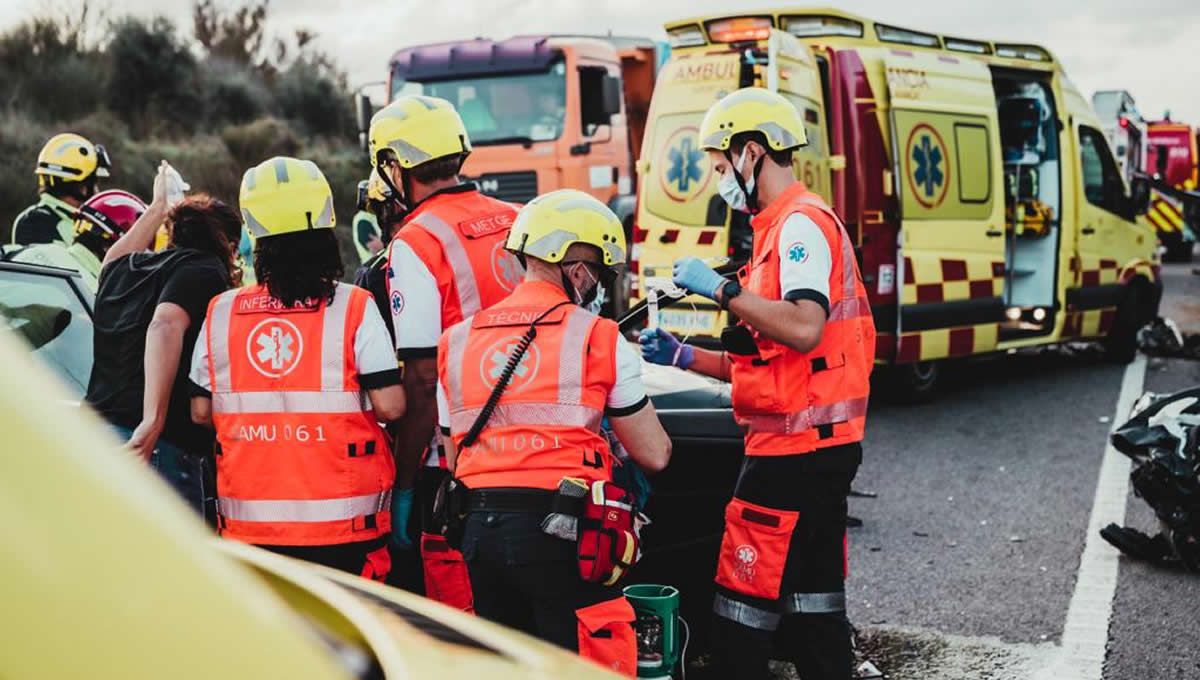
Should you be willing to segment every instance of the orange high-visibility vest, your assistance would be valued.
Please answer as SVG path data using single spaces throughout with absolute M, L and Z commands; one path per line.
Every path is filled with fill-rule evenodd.
M 476 444 L 459 450 L 455 474 L 468 488 L 514 487 L 556 489 L 562 477 L 570 476 L 592 481 L 611 481 L 612 457 L 606 438 L 599 431 L 607 399 L 616 379 L 616 358 L 613 351 L 619 332 L 615 322 L 598 317 L 569 302 L 561 289 L 545 281 L 523 282 L 509 298 L 444 332 L 438 347 L 439 373 L 449 401 L 451 437 L 459 444 L 479 415 L 509 359 L 533 320 L 560 304 L 537 324 L 537 333 Z
M 751 221 L 754 233 L 752 262 L 738 274 L 742 287 L 770 300 L 781 300 L 778 242 L 780 230 L 791 215 L 799 212 L 811 219 L 823 233 L 833 255 L 829 286 L 830 309 L 819 345 L 807 354 L 798 352 L 772 341 L 752 329 L 759 356 L 732 356 L 732 394 L 735 417 L 746 430 L 746 455 L 779 455 L 804 453 L 863 440 L 870 377 L 874 356 L 875 328 L 851 241 L 840 220 L 821 198 L 798 182 Z
M 310 308 L 284 308 L 260 285 L 229 291 L 211 301 L 206 320 L 213 421 L 220 449 L 217 458 L 217 492 L 221 535 L 251 543 L 273 545 L 327 545 L 370 540 L 390 531 L 390 498 L 396 472 L 388 441 L 359 385 L 353 342 L 371 297 L 364 289 L 339 283 L 333 301 Z
M 428 267 L 437 284 L 442 300 L 442 330 L 506 298 L 523 279 L 524 269 L 516 257 L 503 247 L 517 211 L 515 206 L 471 190 L 436 194 L 425 201 L 410 215 L 395 237 L 405 242 Z

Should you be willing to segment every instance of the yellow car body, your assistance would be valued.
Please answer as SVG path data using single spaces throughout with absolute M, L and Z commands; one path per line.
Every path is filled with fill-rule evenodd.
M 451 679 L 608 678 L 618 677 L 561 649 L 409 593 L 214 537 L 145 464 L 123 449 L 94 414 L 83 408 L 64 421 L 65 391 L 53 374 L 30 359 L 27 347 L 11 333 L 0 333 L 0 355 L 7 367 L 0 377 L 0 410 L 5 439 L 0 464 L 0 506 L 6 519 L 0 526 L 5 557 L 0 563 L 0 598 L 4 603 L 5 652 L 0 660 L 0 678 L 203 678 L 428 678 Z

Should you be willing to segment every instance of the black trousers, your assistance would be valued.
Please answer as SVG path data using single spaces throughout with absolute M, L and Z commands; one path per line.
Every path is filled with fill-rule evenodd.
M 320 546 L 295 546 L 261 545 L 257 546 L 269 551 L 297 559 L 318 564 L 357 575 L 369 575 L 367 571 L 369 555 L 378 551 L 387 544 L 387 535 L 368 541 Z
M 461 548 L 468 567 L 476 613 L 483 618 L 517 629 L 573 652 L 578 651 L 576 610 L 621 596 L 621 589 L 585 582 L 579 577 L 574 543 L 547 535 L 539 528 L 543 516 L 533 513 L 508 513 L 474 512 L 468 517 Z
M 790 537 L 779 537 L 786 545 L 786 556 L 779 579 L 779 598 L 770 599 L 748 595 L 718 584 L 714 608 L 713 648 L 719 678 L 761 680 L 768 677 L 768 662 L 776 645 L 787 653 L 802 680 L 850 680 L 853 672 L 851 629 L 844 606 L 846 499 L 862 458 L 861 445 L 851 444 L 797 456 L 746 456 L 733 497 L 758 507 L 783 511 L 796 522 Z M 744 537 L 731 541 L 727 515 L 726 537 L 722 547 L 722 568 L 729 571 L 757 569 L 761 577 L 769 559 L 762 548 L 747 550 Z

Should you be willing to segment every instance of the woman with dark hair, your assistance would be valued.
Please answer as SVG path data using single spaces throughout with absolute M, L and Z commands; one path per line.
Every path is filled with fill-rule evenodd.
M 329 183 L 314 162 L 277 156 L 245 172 L 238 203 L 254 247 L 257 284 L 222 293 L 210 305 L 191 362 L 190 378 L 195 387 L 190 409 L 194 422 L 214 426 L 221 453 L 217 460 L 218 531 L 222 536 L 382 581 L 392 568 L 385 543 L 390 529 L 395 466 L 382 424 L 398 420 L 405 411 L 405 398 L 391 341 L 378 308 L 366 290 L 340 282 L 343 270 L 333 228 L 336 222 Z
M 205 194 L 192 195 L 169 207 L 167 202 L 168 166 L 164 161 L 155 180 L 153 200 L 139 220 L 105 255 L 95 302 L 94 362 L 86 400 L 127 439 L 130 448 L 162 473 L 199 512 L 203 505 L 199 459 L 212 451 L 213 433 L 190 422 L 187 368 L 210 298 L 240 282 L 241 273 L 235 256 L 241 230 L 240 215 L 228 205 Z M 160 252 L 146 251 L 165 220 L 170 235 L 168 248 Z

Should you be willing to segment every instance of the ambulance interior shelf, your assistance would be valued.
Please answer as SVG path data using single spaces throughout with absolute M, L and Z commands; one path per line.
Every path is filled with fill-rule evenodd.
M 1005 210 L 1006 215 L 1004 304 L 1009 307 L 1054 309 L 1055 281 L 1061 223 L 1061 173 L 1059 140 L 1060 124 L 1052 91 L 1046 74 L 1011 69 L 993 68 L 993 84 L 996 100 L 1001 151 L 1004 170 Z M 1038 334 L 1046 332 L 1053 327 L 1053 310 L 1035 329 L 1019 324 L 1009 330 L 1002 326 L 1001 333 Z
M 1020 238 L 1039 238 L 1048 235 L 1054 219 L 1053 208 L 1040 200 L 1040 166 L 1043 162 L 1046 146 L 1042 131 L 1047 115 L 1039 100 L 1031 96 L 1013 96 L 999 101 L 998 105 L 1004 158 L 1006 210 L 1006 225 L 1013 235 Z

